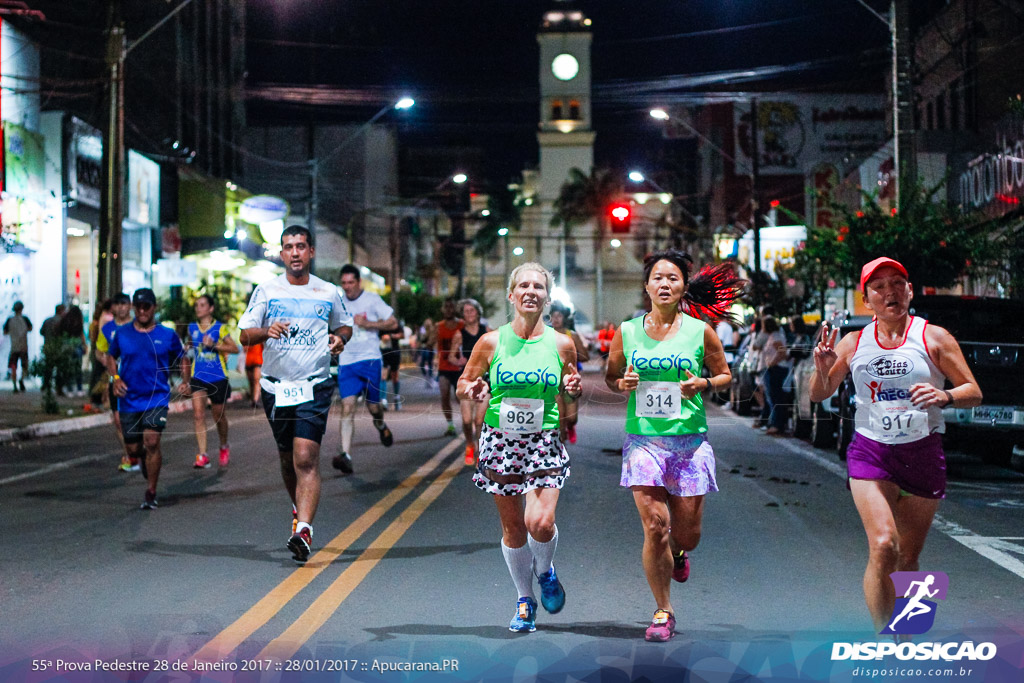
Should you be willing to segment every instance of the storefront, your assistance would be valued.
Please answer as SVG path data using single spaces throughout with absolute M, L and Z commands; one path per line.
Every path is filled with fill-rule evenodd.
M 24 314 L 37 325 L 53 312 L 52 306 L 60 300 L 61 280 L 50 276 L 54 265 L 62 261 L 63 247 L 59 192 L 48 186 L 46 168 L 49 161 L 43 135 L 11 122 L 3 122 L 4 188 L 2 195 L 2 226 L 0 230 L 0 313 L 5 318 L 9 315 L 16 300 L 24 304 Z M 38 357 L 39 337 L 29 334 L 30 357 Z M 53 173 L 54 182 L 60 173 Z

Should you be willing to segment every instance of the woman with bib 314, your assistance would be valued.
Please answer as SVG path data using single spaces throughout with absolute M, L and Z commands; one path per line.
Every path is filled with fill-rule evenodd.
M 820 403 L 834 392 L 850 372 L 856 391 L 855 433 L 847 451 L 848 484 L 869 541 L 869 558 L 863 581 L 866 602 L 877 630 L 884 633 L 895 603 L 895 590 L 889 575 L 894 571 L 918 571 L 918 560 L 940 500 L 945 494 L 946 470 L 941 435 L 945 430 L 942 407 L 972 407 L 981 403 L 982 394 L 954 337 L 946 330 L 908 313 L 913 291 L 904 265 L 883 256 L 863 266 L 860 283 L 866 305 L 876 318 L 858 334 L 849 334 L 836 344 L 837 331 L 823 324 L 820 340 L 814 350 L 815 371 L 810 382 L 810 400 Z
M 629 395 L 620 485 L 630 488 L 644 528 L 643 565 L 657 607 L 644 638 L 649 641 L 666 641 L 673 637 L 676 620 L 670 597 L 670 578 L 683 583 L 689 576 L 688 554 L 700 542 L 704 494 L 717 490 L 714 454 L 706 438 L 707 424 L 701 393 L 709 389 L 723 390 L 731 384 L 731 375 L 719 336 L 713 327 L 696 316 L 716 321 L 727 316 L 727 309 L 742 291 L 742 283 L 727 265 L 705 269 L 689 281 L 690 256 L 674 248 L 649 255 L 644 262 L 644 296 L 651 301 L 651 313 L 622 323 L 612 340 L 605 382 L 611 390 Z M 710 370 L 710 378 L 700 377 L 705 364 Z
M 508 296 L 515 310 L 512 322 L 482 336 L 475 346 L 457 385 L 458 399 L 481 401 L 491 392 L 482 430 L 474 485 L 494 496 L 502 527 L 502 552 L 518 593 L 516 613 L 509 625 L 510 631 L 534 632 L 537 605 L 532 582 L 536 575 L 541 589 L 541 603 L 549 613 L 558 613 L 564 605 L 566 595 L 552 565 L 558 537 L 555 512 L 560 490 L 569 475 L 569 458 L 559 437 L 559 416 L 556 398 L 561 391 L 569 401 L 577 399 L 582 391 L 573 341 L 543 324 L 543 309 L 549 304 L 553 278 L 549 272 L 537 263 L 525 263 L 511 271 Z M 491 387 L 482 378 L 487 373 Z

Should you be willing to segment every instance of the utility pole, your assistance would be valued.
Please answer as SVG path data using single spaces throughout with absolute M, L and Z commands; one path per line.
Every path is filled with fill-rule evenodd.
M 308 228 L 311 233 L 315 233 L 315 226 L 317 218 L 318 205 L 319 161 L 314 157 L 309 160 L 310 172 L 311 176 L 310 181 L 310 186 L 311 196 L 308 214 Z
M 752 162 L 751 169 L 751 208 L 753 231 L 754 253 L 754 273 L 761 274 L 761 249 L 759 211 L 759 197 L 758 193 L 759 179 L 759 122 L 757 101 L 754 97 L 751 101 L 751 142 L 752 146 L 751 155 Z
M 595 255 L 595 316 L 594 323 L 595 327 L 603 322 L 603 252 L 605 231 L 604 227 L 606 218 L 602 215 L 597 218 L 596 234 Z
M 904 177 L 911 181 L 916 181 L 917 176 L 916 157 L 914 147 L 913 112 L 913 86 L 912 82 L 913 48 L 910 32 L 910 0 L 892 0 L 890 8 L 890 27 L 892 42 L 892 90 L 895 183 L 895 198 L 897 210 L 901 204 L 901 181 Z
M 103 158 L 101 208 L 97 290 L 101 301 L 121 292 L 122 287 L 122 270 L 121 257 L 124 181 L 124 69 L 126 53 L 125 31 L 121 16 L 119 0 L 111 2 L 106 59 L 108 71 L 108 114 L 103 147 Z

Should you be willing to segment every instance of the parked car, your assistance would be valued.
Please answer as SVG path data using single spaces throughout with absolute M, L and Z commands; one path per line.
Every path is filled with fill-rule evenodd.
M 846 449 L 853 435 L 854 396 L 855 392 L 851 376 L 847 376 L 834 394 L 822 403 L 810 402 L 809 388 L 814 369 L 813 355 L 794 364 L 794 435 L 803 438 L 810 438 L 812 445 L 821 449 L 836 446 L 840 459 L 845 459 Z M 860 331 L 871 322 L 872 316 L 852 316 L 847 313 L 833 318 L 831 325 L 839 330 L 837 341 L 848 334 Z
M 994 464 L 1010 464 L 1024 472 L 1024 458 L 1019 455 L 1024 449 L 1024 406 L 1018 389 L 1024 382 L 1024 302 L 1006 299 L 926 295 L 913 298 L 910 312 L 950 331 L 956 339 L 983 393 L 983 404 L 973 408 L 945 408 L 943 412 L 946 424 L 947 441 L 983 443 L 987 446 L 979 452 L 983 459 Z M 822 405 L 811 404 L 808 397 L 809 380 L 814 368 L 812 357 L 800 363 L 795 370 L 796 432 L 810 436 L 813 444 L 822 448 L 835 444 L 840 457 L 844 458 L 853 431 L 855 389 L 849 375 L 834 395 Z M 863 328 L 872 318 L 861 315 L 840 322 L 841 336 Z
M 1024 383 L 1024 302 L 1017 300 L 975 297 L 935 296 L 917 296 L 911 303 L 911 314 L 920 316 L 950 331 L 957 340 L 968 364 L 983 393 L 983 404 L 973 408 L 947 408 L 943 410 L 948 439 L 987 444 L 980 454 L 986 461 L 1004 465 L 1010 463 L 1014 446 L 1024 446 L 1024 400 L 1020 388 Z M 1013 465 L 1024 472 L 1024 459 L 1013 458 Z
M 756 371 L 757 357 L 750 347 L 755 336 L 752 332 L 742 340 L 737 350 L 732 364 L 730 368 L 732 376 L 729 398 L 732 409 L 737 415 L 744 416 L 750 415 L 753 411 L 753 403 L 752 399 L 756 388 Z

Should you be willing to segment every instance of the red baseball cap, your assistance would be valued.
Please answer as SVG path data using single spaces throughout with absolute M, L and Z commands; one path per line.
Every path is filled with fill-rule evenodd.
M 864 265 L 861 272 L 860 281 L 860 287 L 863 293 L 867 283 L 878 269 L 887 266 L 893 267 L 905 277 L 909 277 L 906 268 L 900 263 L 892 258 L 884 257 L 879 257 Z

